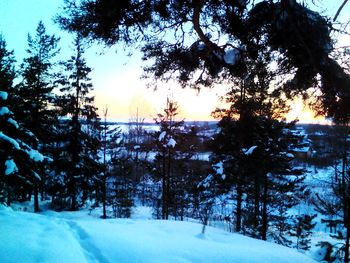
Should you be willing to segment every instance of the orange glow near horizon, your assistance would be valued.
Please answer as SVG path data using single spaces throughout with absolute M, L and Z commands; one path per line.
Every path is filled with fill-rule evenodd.
M 299 119 L 299 123 L 320 124 L 329 124 L 329 121 L 324 118 L 326 117 L 320 116 L 315 116 L 316 114 L 305 103 L 299 98 L 297 98 L 290 104 L 291 108 L 290 112 L 286 115 L 286 119 L 289 121 L 294 121 L 292 120 Z
M 96 105 L 99 109 L 99 113 L 101 117 L 104 108 L 108 107 L 108 118 L 112 119 L 123 120 L 123 121 L 135 118 L 138 111 L 138 116 L 149 121 L 156 117 L 157 113 L 162 113 L 168 96 L 178 103 L 179 109 L 178 119 L 184 119 L 188 121 L 196 120 L 201 121 L 212 121 L 215 119 L 211 116 L 211 112 L 220 105 L 219 96 L 224 94 L 223 88 L 208 89 L 204 89 L 199 92 L 192 89 L 182 89 L 174 83 L 161 84 L 159 88 L 156 90 L 146 88 L 147 81 L 139 79 L 141 73 L 137 70 L 126 70 L 121 73 L 114 72 L 113 79 L 105 73 L 105 77 L 99 78 L 94 92 Z
M 173 84 L 165 85 L 155 91 L 146 88 L 146 83 L 137 78 L 130 78 L 130 75 L 125 74 L 116 82 L 112 83 L 104 89 L 96 90 L 96 104 L 99 109 L 100 116 L 102 117 L 103 108 L 108 107 L 108 118 L 124 121 L 135 119 L 137 115 L 147 121 L 151 121 L 156 117 L 157 113 L 161 113 L 166 103 L 167 96 L 171 96 L 179 105 L 179 112 L 178 119 L 184 119 L 188 121 L 214 121 L 215 119 L 211 116 L 211 112 L 217 107 L 221 106 L 219 96 L 224 94 L 223 89 L 203 90 L 198 93 L 196 90 L 186 89 L 182 89 Z M 287 121 L 292 121 L 296 119 L 301 123 L 328 124 L 329 122 L 323 117 L 315 117 L 315 113 L 300 99 L 291 102 L 291 110 L 286 116 Z

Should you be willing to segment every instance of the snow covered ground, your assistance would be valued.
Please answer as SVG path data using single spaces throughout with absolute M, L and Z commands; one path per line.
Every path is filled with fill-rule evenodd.
M 201 235 L 202 225 L 190 222 L 151 220 L 149 208 L 138 207 L 131 219 L 111 219 L 103 220 L 98 218 L 99 211 L 93 212 L 90 216 L 87 210 L 76 212 L 63 212 L 59 213 L 48 211 L 38 214 L 15 210 L 0 205 L 0 262 L 12 263 L 23 262 L 29 263 L 34 262 L 62 262 L 66 263 L 95 262 L 105 263 L 110 262 L 150 262 L 154 263 L 175 262 L 184 263 L 197 262 L 272 263 L 310 263 L 315 261 L 295 250 L 236 234 L 229 233 L 219 229 L 207 227 L 205 235 Z

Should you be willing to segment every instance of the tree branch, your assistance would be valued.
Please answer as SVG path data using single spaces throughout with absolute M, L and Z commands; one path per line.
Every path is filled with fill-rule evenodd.
M 349 0 L 344 0 L 343 2 L 337 11 L 335 17 L 334 16 L 333 21 L 337 21 L 336 20 L 338 17 L 340 13 L 348 1 Z
M 203 3 L 203 0 L 197 0 L 199 1 L 194 1 L 194 5 L 193 16 L 192 20 L 194 29 L 196 32 L 201 41 L 206 45 L 209 50 L 210 51 L 211 51 L 216 47 L 204 33 L 200 26 L 200 14 Z

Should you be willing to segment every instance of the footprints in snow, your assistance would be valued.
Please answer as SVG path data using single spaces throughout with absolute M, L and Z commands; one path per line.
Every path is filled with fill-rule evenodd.
M 85 253 L 87 257 L 87 261 L 90 263 L 98 262 L 99 263 L 109 263 L 109 262 L 97 247 L 91 242 L 89 234 L 80 226 L 75 222 L 73 221 L 67 221 L 67 223 L 72 230 L 81 246 L 84 250 Z

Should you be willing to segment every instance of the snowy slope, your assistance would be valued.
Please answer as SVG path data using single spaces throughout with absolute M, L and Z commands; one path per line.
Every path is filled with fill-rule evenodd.
M 62 262 L 69 263 L 86 262 L 84 253 L 78 241 L 64 222 L 53 220 L 45 216 L 24 212 L 13 212 L 11 209 L 0 206 L 0 262 L 12 263 L 23 262 L 21 263 L 42 262 Z
M 236 234 L 229 233 L 215 228 L 208 227 L 205 236 L 200 235 L 201 225 L 189 222 L 136 219 L 113 219 L 103 220 L 87 215 L 87 212 L 58 213 L 50 212 L 40 215 L 27 212 L 15 212 L 8 208 L 0 207 L 0 262 L 66 262 L 125 262 L 129 263 L 136 262 L 150 262 L 154 263 L 161 262 L 202 262 L 267 263 L 289 263 L 314 262 L 313 260 L 291 249 L 274 244 L 253 239 Z

